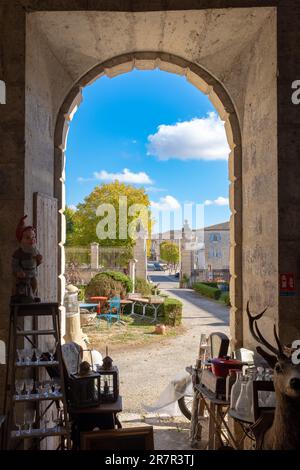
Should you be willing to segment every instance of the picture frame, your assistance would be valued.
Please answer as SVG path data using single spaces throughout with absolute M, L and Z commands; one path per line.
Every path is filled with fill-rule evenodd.
M 85 450 L 154 450 L 153 426 L 145 426 L 129 427 L 117 429 L 93 431 L 89 432 L 82 432 L 80 435 L 80 449 Z

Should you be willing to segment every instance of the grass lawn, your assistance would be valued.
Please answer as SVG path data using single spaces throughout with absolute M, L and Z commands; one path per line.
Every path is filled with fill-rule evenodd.
M 131 317 L 127 315 L 121 317 L 123 324 L 114 324 L 114 320 L 111 327 L 105 319 L 102 319 L 95 318 L 90 324 L 82 328 L 84 332 L 88 337 L 91 347 L 98 350 L 102 350 L 105 345 L 112 345 L 114 350 L 120 349 L 124 349 L 124 346 L 144 346 L 148 344 L 162 341 L 165 339 L 179 335 L 185 331 L 183 326 L 174 327 L 166 326 L 166 332 L 163 336 L 155 333 L 155 323 L 150 323 L 151 319 L 142 319 L 138 317 Z

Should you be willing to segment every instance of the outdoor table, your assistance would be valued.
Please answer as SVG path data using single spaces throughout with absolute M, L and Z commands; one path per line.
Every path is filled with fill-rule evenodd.
M 118 412 L 122 412 L 122 398 L 120 395 L 115 403 L 101 403 L 101 405 L 85 408 L 70 409 L 69 412 L 72 424 L 72 432 L 73 450 L 80 449 L 80 433 L 91 431 L 95 428 L 107 429 L 123 428 L 117 416 Z
M 80 303 L 79 306 L 80 308 L 87 309 L 98 307 L 98 304 L 96 303 Z
M 158 320 L 158 310 L 163 301 L 157 301 L 153 300 L 151 301 L 147 298 L 140 298 L 132 299 L 132 307 L 130 316 L 134 316 L 139 317 L 143 319 L 146 318 L 146 308 L 147 306 L 151 307 L 154 311 L 154 317 L 152 321 L 151 320 L 152 323 Z M 142 308 L 142 314 L 139 314 L 134 311 L 135 305 L 140 305 Z
M 129 305 L 133 303 L 133 301 L 128 299 L 121 299 L 120 303 L 121 307 L 121 312 L 123 315 L 124 308 L 127 306 L 125 305 Z
M 98 301 L 97 311 L 97 315 L 100 315 L 101 313 L 101 301 L 104 302 L 106 302 L 108 299 L 108 297 L 104 296 L 92 296 L 91 298 L 90 296 L 90 300 L 94 301 Z
M 229 401 L 216 398 L 215 394 L 202 385 L 198 384 L 194 387 L 200 394 L 203 400 L 204 405 L 209 415 L 209 432 L 208 445 L 207 443 L 208 450 L 216 450 L 225 445 L 231 446 L 235 449 L 239 449 L 240 444 L 233 435 L 225 419 L 230 407 L 230 403 Z

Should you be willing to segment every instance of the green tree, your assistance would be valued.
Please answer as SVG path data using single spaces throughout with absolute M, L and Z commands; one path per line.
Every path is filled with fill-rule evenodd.
M 169 267 L 172 266 L 175 270 L 175 268 L 179 261 L 179 249 L 178 245 L 170 241 L 165 241 L 160 244 L 160 253 L 161 259 L 168 263 Z
M 71 208 L 67 206 L 66 207 L 64 213 L 66 220 L 66 245 L 72 245 L 73 240 L 75 232 L 75 228 L 74 215 L 76 211 Z
M 97 242 L 103 246 L 125 246 L 130 247 L 134 246 L 134 240 L 127 236 L 127 230 L 131 228 L 134 232 L 135 222 L 140 219 L 145 226 L 150 224 L 149 210 L 150 204 L 148 196 L 143 188 L 137 188 L 133 186 L 115 181 L 115 182 L 96 186 L 93 190 L 84 200 L 84 202 L 77 205 L 77 210 L 72 215 L 71 220 L 73 225 L 69 224 L 69 228 L 72 232 L 67 233 L 67 238 L 72 245 L 82 246 L 86 246 L 93 242 Z M 127 225 L 123 229 L 123 237 L 119 234 L 120 220 L 119 201 L 121 196 L 126 196 L 127 200 Z M 116 230 L 114 234 L 115 238 L 111 237 L 100 240 L 97 234 L 97 228 L 99 234 L 99 224 L 106 225 L 105 230 L 114 225 L 114 221 Z M 110 204 L 115 210 L 115 216 L 109 219 L 109 208 L 104 204 Z M 141 212 L 138 206 L 132 205 L 140 205 L 145 209 Z M 126 211 L 126 207 L 123 212 Z

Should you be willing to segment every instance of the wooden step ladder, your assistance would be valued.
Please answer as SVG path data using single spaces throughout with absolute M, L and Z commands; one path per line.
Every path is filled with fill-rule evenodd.
M 10 309 L 9 340 L 8 338 L 4 413 L 6 417 L 6 423 L 4 449 L 15 449 L 20 448 L 22 444 L 26 448 L 40 449 L 44 448 L 43 441 L 51 436 L 58 438 L 59 444 L 56 448 L 63 449 L 70 449 L 70 432 L 68 420 L 64 376 L 60 338 L 59 303 L 32 303 L 30 304 L 11 304 Z M 28 429 L 22 429 L 22 422 L 20 426 L 20 416 L 23 410 L 27 417 L 33 413 L 25 410 L 32 410 L 35 415 L 34 423 L 32 427 L 28 423 Z M 47 427 L 47 417 L 52 409 L 56 414 L 56 426 Z M 45 346 L 45 338 L 52 342 L 50 353 Z M 42 421 L 46 422 L 46 427 L 42 427 Z M 20 388 L 23 380 L 24 386 Z M 20 430 L 15 430 L 17 425 Z M 18 422 L 15 421 L 18 414 Z

